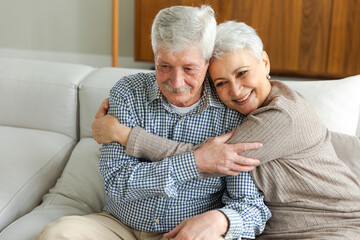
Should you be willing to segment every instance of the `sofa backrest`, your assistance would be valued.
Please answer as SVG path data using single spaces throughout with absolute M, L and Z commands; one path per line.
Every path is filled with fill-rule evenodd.
M 273 78 L 281 80 L 304 96 L 310 103 L 317 114 L 327 127 L 332 131 L 353 135 L 360 136 L 360 75 L 337 80 L 311 80 L 295 78 L 285 78 L 287 77 Z M 97 70 L 82 82 L 80 84 L 79 96 L 80 100 L 80 138 L 92 137 L 92 132 L 91 125 L 94 119 L 95 114 L 103 100 L 107 97 L 112 86 L 124 76 L 134 74 L 140 72 L 149 72 L 149 70 L 137 69 L 115 68 L 102 68 Z
M 360 136 L 360 75 L 359 75 L 337 80 L 324 80 L 310 81 L 305 79 L 301 81 L 297 81 L 285 80 L 284 82 L 304 96 L 310 103 L 317 114 L 327 127 L 332 131 L 353 135 Z
M 79 87 L 80 115 L 80 138 L 92 137 L 92 128 L 91 126 L 95 116 L 95 114 L 105 98 L 109 97 L 109 91 L 115 84 L 118 81 L 123 77 L 129 75 L 135 74 L 141 72 L 150 72 L 150 70 L 139 69 L 121 68 L 100 68 L 93 73 L 81 83 Z
M 91 67 L 82 65 L 20 59 L 4 58 L 0 57 L 0 107 L 1 111 L 0 118 L 0 125 L 37 129 L 62 133 L 75 139 L 78 133 L 77 110 L 78 101 L 77 94 L 78 84 L 95 69 Z

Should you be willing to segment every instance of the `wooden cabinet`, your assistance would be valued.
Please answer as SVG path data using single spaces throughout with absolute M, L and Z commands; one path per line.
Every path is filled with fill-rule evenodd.
M 345 75 L 349 75 L 360 74 L 360 0 L 334 0 L 333 5 L 331 28 L 331 32 L 329 34 L 329 44 L 327 72 L 331 74 L 343 73 Z
M 287 75 L 313 77 L 334 78 L 360 74 L 360 0 L 225 0 L 199 1 L 163 0 L 136 0 L 135 8 L 135 60 L 144 61 L 153 61 L 153 56 L 150 39 L 151 25 L 154 18 L 159 10 L 174 5 L 187 5 L 198 6 L 203 3 L 211 5 L 214 9 L 219 23 L 228 20 L 235 20 L 245 22 L 256 30 L 263 41 L 265 50 L 269 53 L 271 64 L 271 75 Z

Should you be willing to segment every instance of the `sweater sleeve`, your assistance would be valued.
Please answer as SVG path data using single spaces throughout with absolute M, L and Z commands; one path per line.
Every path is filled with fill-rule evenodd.
M 239 155 L 245 156 L 251 158 L 255 158 L 260 160 L 262 164 L 285 156 L 291 153 L 292 144 L 291 139 L 293 139 L 294 132 L 293 129 L 295 124 L 293 115 L 286 110 L 286 108 L 281 108 L 276 105 L 274 106 L 267 106 L 256 110 L 251 114 L 247 118 L 242 124 L 238 126 L 235 132 L 228 142 L 230 144 L 242 142 L 260 142 L 264 145 L 262 148 L 239 153 Z
M 133 157 L 146 159 L 151 161 L 156 162 L 169 157 L 175 156 L 189 152 L 192 152 L 204 144 L 206 141 L 197 145 L 186 143 L 177 142 L 169 139 L 157 136 L 148 132 L 139 126 L 135 126 L 131 131 L 128 140 L 126 148 L 126 154 Z M 203 173 L 197 178 L 221 177 L 226 175 L 218 173 Z
M 127 144 L 126 150 L 126 154 L 138 158 L 142 158 L 150 160 L 154 162 L 159 161 L 167 157 L 178 155 L 184 153 L 193 151 L 196 147 L 192 144 L 177 142 L 172 140 L 157 136 L 148 132 L 142 128 L 137 126 L 131 130 Z
M 230 144 L 245 142 L 261 142 L 263 147 L 256 150 L 252 150 L 240 153 L 243 156 L 259 159 L 262 164 L 285 155 L 289 150 L 290 145 L 288 144 L 291 138 L 293 123 L 293 119 L 290 113 L 283 108 L 278 107 L 278 105 L 261 107 L 248 115 L 246 120 L 242 124 L 238 126 L 235 132 L 228 142 Z M 126 150 L 126 154 L 139 158 L 145 158 L 155 162 L 167 157 L 193 151 L 199 147 L 204 143 L 195 146 L 191 144 L 177 142 L 148 133 L 143 129 L 139 127 L 134 127 L 130 134 Z

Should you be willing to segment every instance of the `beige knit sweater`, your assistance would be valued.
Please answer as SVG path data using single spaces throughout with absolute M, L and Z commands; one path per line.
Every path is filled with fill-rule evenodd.
M 300 95 L 279 81 L 271 81 L 272 91 L 262 106 L 248 115 L 246 119 L 237 129 L 228 143 L 261 141 L 264 146 L 260 149 L 242 153 L 244 156 L 261 159 L 261 165 L 251 172 L 254 182 L 264 194 L 266 204 L 272 212 L 272 218 L 268 221 L 264 233 L 256 239 L 360 239 L 360 184 L 357 178 L 345 164 L 337 157 L 330 140 L 330 133 L 316 115 L 307 101 Z M 191 151 L 195 148 L 190 144 L 179 143 L 152 135 L 136 126 L 131 132 L 127 146 L 127 154 L 137 157 L 158 161 L 165 157 Z

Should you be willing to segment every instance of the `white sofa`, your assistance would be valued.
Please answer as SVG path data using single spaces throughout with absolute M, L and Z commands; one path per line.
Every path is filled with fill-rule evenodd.
M 5 58 L 0 58 L 0 232 L 0 239 L 13 240 L 24 240 L 37 239 L 41 230 L 46 224 L 66 215 L 77 214 L 85 214 L 102 211 L 104 203 L 104 191 L 103 182 L 98 169 L 99 146 L 92 138 L 91 124 L 95 113 L 103 99 L 108 96 L 109 89 L 123 76 L 146 70 L 114 68 L 93 68 L 88 66 L 40 61 Z M 360 75 L 344 79 L 327 81 L 299 81 L 282 79 L 305 96 L 311 103 L 319 116 L 333 133 L 333 142 L 339 156 L 360 176 Z

